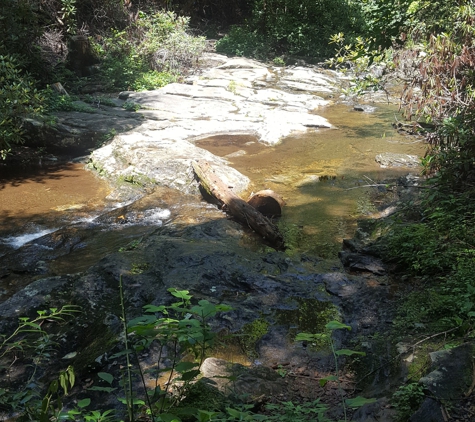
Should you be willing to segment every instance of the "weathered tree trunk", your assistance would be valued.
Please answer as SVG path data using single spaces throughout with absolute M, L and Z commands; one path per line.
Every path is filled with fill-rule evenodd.
M 282 207 L 286 204 L 282 197 L 272 190 L 266 189 L 267 190 L 262 190 L 253 194 L 252 195 L 247 202 L 249 204 L 265 216 L 270 218 L 275 217 L 280 217 L 282 213 Z
M 216 199 L 225 211 L 242 223 L 245 224 L 262 236 L 273 246 L 278 249 L 284 249 L 284 241 L 283 237 L 276 226 L 266 217 L 252 206 L 240 198 L 228 188 L 228 186 L 216 175 L 208 162 L 204 161 L 193 161 L 192 165 L 196 176 L 203 190 L 209 195 Z

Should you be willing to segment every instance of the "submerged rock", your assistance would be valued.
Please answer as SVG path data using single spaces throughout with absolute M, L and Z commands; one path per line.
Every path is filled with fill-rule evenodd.
M 378 154 L 375 158 L 376 162 L 378 162 L 383 168 L 388 167 L 405 167 L 414 168 L 420 166 L 420 158 L 415 155 L 404 154 L 398 153 L 390 153 L 386 153 Z

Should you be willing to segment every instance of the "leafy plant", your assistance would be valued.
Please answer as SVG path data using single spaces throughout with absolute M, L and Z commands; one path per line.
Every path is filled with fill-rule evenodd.
M 9 390 L 0 387 L 0 405 L 12 411 L 42 422 L 49 421 L 52 416 L 57 417 L 62 411 L 62 397 L 66 395 L 75 382 L 75 377 L 73 368 L 69 366 L 64 371 L 60 371 L 57 379 L 53 380 L 44 393 L 44 386 L 39 382 L 40 377 L 38 371 L 41 366 L 52 358 L 55 346 L 54 337 L 46 332 L 43 326 L 51 322 L 62 323 L 67 317 L 71 317 L 80 310 L 74 305 L 66 305 L 61 308 L 51 308 L 47 310 L 37 311 L 37 316 L 33 318 L 21 317 L 17 327 L 10 335 L 0 334 L 0 368 L 5 368 L 16 364 L 20 357 L 30 362 L 30 369 L 27 379 L 15 390 Z
M 325 415 L 328 410 L 328 406 L 321 403 L 319 398 L 315 401 L 298 404 L 291 402 L 284 402 L 277 404 L 270 404 L 266 405 L 266 410 L 271 412 L 265 420 L 269 421 L 282 422 L 307 421 L 322 422 L 331 422 Z
M 148 305 L 144 307 L 144 314 L 129 321 L 126 316 L 121 281 L 120 291 L 122 314 L 125 336 L 124 350 L 116 354 L 114 358 L 125 357 L 126 361 L 124 377 L 120 383 L 124 390 L 124 398 L 120 400 L 126 405 L 129 419 L 134 420 L 137 405 L 140 409 L 145 407 L 147 413 L 155 420 L 169 420 L 176 406 L 185 395 L 189 386 L 199 376 L 201 365 L 206 356 L 206 352 L 213 343 L 215 336 L 207 322 L 218 313 L 230 310 L 229 306 L 223 304 L 215 305 L 206 300 L 200 300 L 195 306 L 191 302 L 192 297 L 187 290 L 179 290 L 172 288 L 167 290 L 179 300 L 168 306 Z M 145 378 L 140 366 L 140 354 L 152 347 L 157 351 L 156 365 L 147 372 L 155 374 L 155 387 L 151 389 L 146 388 Z M 110 392 L 115 391 L 113 375 L 101 372 L 99 375 L 109 386 L 92 388 L 98 391 Z M 144 388 L 144 395 L 139 398 L 133 380 L 137 375 Z M 161 376 L 167 376 L 163 389 L 159 382 Z
M 342 407 L 344 415 L 344 420 L 348 422 L 347 413 L 347 407 L 355 408 L 360 407 L 367 403 L 371 403 L 377 400 L 375 399 L 366 399 L 362 397 L 358 397 L 351 399 L 345 399 L 340 380 L 339 359 L 340 356 L 350 356 L 357 355 L 364 356 L 366 353 L 347 349 L 336 349 L 331 333 L 335 330 L 344 329 L 351 330 L 351 327 L 338 321 L 331 321 L 325 325 L 327 332 L 315 334 L 307 333 L 298 333 L 295 339 L 297 341 L 319 342 L 323 339 L 327 340 L 330 346 L 334 358 L 335 368 L 335 375 L 330 375 L 322 378 L 319 382 L 321 386 L 325 386 L 328 381 L 336 381 L 340 395 Z
M 328 41 L 331 35 L 339 30 L 346 32 L 350 36 L 358 33 L 365 26 L 361 17 L 359 4 L 353 1 L 342 0 L 330 1 L 325 0 L 316 2 L 310 0 L 300 1 L 288 0 L 284 1 L 276 0 L 253 0 L 252 5 L 252 12 L 250 17 L 244 25 L 232 27 L 231 31 L 221 40 L 217 44 L 217 50 L 227 54 L 251 56 L 262 59 L 269 56 L 292 55 L 311 57 L 328 57 L 332 50 L 328 46 Z
M 396 409 L 397 413 L 397 420 L 401 422 L 407 421 L 414 412 L 418 409 L 424 398 L 423 385 L 416 383 L 410 383 L 402 386 L 393 394 L 392 399 L 392 403 Z
M 123 30 L 112 30 L 109 36 L 94 44 L 96 54 L 102 59 L 101 70 L 101 77 L 107 84 L 108 89 L 128 89 L 141 90 L 156 89 L 176 80 L 178 75 L 198 65 L 198 59 L 206 47 L 204 38 L 191 36 L 188 32 L 189 19 L 177 16 L 171 12 L 156 12 L 151 15 L 139 10 L 136 20 Z
M 33 79 L 27 74 L 21 70 L 19 63 L 12 55 L 0 55 L 0 158 L 5 159 L 6 155 L 10 152 L 13 145 L 22 143 L 25 133 L 23 128 L 24 124 L 23 120 L 26 116 L 39 114 L 43 109 L 44 98 L 36 88 Z

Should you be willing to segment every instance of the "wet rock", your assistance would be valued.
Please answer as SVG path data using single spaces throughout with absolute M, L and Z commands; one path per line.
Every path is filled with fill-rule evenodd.
M 118 108 L 105 107 L 95 108 L 88 104 L 82 103 L 91 112 L 59 112 L 55 113 L 56 122 L 52 125 L 43 120 L 27 118 L 25 120 L 25 128 L 28 134 L 26 144 L 32 147 L 44 147 L 57 153 L 68 154 L 84 154 L 88 149 L 99 146 L 108 134 L 130 130 L 139 126 L 142 122 L 141 116 L 129 111 Z
M 394 153 L 384 153 L 378 154 L 375 158 L 376 162 L 378 162 L 383 168 L 390 167 L 404 167 L 415 168 L 420 166 L 420 160 L 418 156 L 406 154 Z
M 388 398 L 382 398 L 373 403 L 366 404 L 357 410 L 353 415 L 351 419 L 354 422 L 372 422 L 387 421 L 391 421 L 395 420 L 396 416 L 396 409 L 391 408 Z
M 347 251 L 343 251 L 338 254 L 343 265 L 347 268 L 352 271 L 357 271 L 370 272 L 377 275 L 384 275 L 386 271 L 383 264 L 381 260 L 372 256 Z
M 375 107 L 367 105 L 356 105 L 353 107 L 355 111 L 363 112 L 368 113 L 373 113 L 376 109 Z
M 431 394 L 434 397 L 440 400 L 452 400 L 460 398 L 470 389 L 473 379 L 472 371 L 466 369 L 472 367 L 473 359 L 475 352 L 475 345 L 468 343 L 454 348 L 430 353 L 432 371 L 427 375 L 419 380 Z
M 273 370 L 264 366 L 254 367 L 246 367 L 240 364 L 233 364 L 222 359 L 208 358 L 203 363 L 201 369 L 202 374 L 209 385 L 213 385 L 221 392 L 238 396 L 249 395 L 249 400 L 252 401 L 262 396 L 270 397 L 282 394 L 286 388 L 284 380 Z
M 135 115 L 143 119 L 130 130 L 117 136 L 109 143 L 92 154 L 90 166 L 112 182 L 125 179 L 141 184 L 147 183 L 171 187 L 187 193 L 196 191 L 196 186 L 191 183 L 190 160 L 205 159 L 219 168 L 220 176 L 239 192 L 246 190 L 249 180 L 227 166 L 227 162 L 194 145 L 195 141 L 214 135 L 227 134 L 244 134 L 256 136 L 261 143 L 274 144 L 289 134 L 308 131 L 317 128 L 331 128 L 331 123 L 312 112 L 328 102 L 311 94 L 297 94 L 264 86 L 257 86 L 259 81 L 271 81 L 275 78 L 268 68 L 261 64 L 244 58 L 231 59 L 223 57 L 219 66 L 203 70 L 199 76 L 189 78 L 186 84 L 170 84 L 158 90 L 143 92 L 122 92 L 119 97 L 140 107 Z M 332 75 L 324 75 L 312 69 L 289 69 L 286 80 L 288 84 L 301 76 L 307 85 L 326 86 L 328 91 L 333 89 L 337 79 Z
M 447 419 L 442 412 L 440 402 L 432 398 L 426 398 L 418 410 L 410 417 L 409 422 L 446 422 Z

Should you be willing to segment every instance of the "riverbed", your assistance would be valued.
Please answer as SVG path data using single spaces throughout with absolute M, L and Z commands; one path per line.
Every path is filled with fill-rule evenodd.
M 378 105 L 373 113 L 355 111 L 351 105 L 341 104 L 321 108 L 318 112 L 336 126 L 332 129 L 324 129 L 286 138 L 280 143 L 272 146 L 261 144 L 252 136 L 226 135 L 214 136 L 197 141 L 197 145 L 229 161 L 229 165 L 251 179 L 250 189 L 242 197 L 262 189 L 272 189 L 283 197 L 286 203 L 281 219 L 276 222 L 286 237 L 288 253 L 297 252 L 321 258 L 321 270 L 340 266 L 338 255 L 342 240 L 353 236 L 357 219 L 367 217 L 378 211 L 373 195 L 388 181 L 418 170 L 403 168 L 383 168 L 374 160 L 377 154 L 387 152 L 423 155 L 425 147 L 421 141 L 398 134 L 391 125 L 397 112 L 394 106 Z M 50 163 L 35 163 L 7 171 L 1 167 L 0 187 L 0 257 L 5 254 L 8 261 L 16 260 L 14 252 L 24 245 L 34 245 L 41 237 L 56 232 L 63 237 L 68 227 L 74 229 L 77 238 L 66 254 L 52 258 L 51 265 L 43 266 L 44 257 L 37 257 L 40 262 L 38 274 L 24 278 L 20 271 L 6 273 L 2 279 L 3 300 L 34 279 L 47 276 L 83 271 L 105 256 L 144 236 L 163 224 L 197 224 L 207 219 L 226 218 L 213 206 L 204 204 L 199 196 L 181 195 L 172 189 L 162 188 L 151 191 L 137 203 L 134 211 L 122 207 L 131 205 L 109 198 L 111 189 L 105 181 L 86 169 L 84 163 L 68 162 L 58 164 Z M 267 246 L 256 235 L 244 236 L 243 247 L 260 251 Z M 53 244 L 39 243 L 42 248 L 54 248 Z

